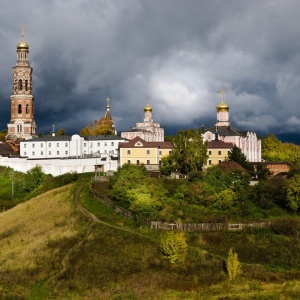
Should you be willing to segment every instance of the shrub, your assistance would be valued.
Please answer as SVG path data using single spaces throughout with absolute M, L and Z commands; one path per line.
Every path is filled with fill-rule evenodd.
M 163 254 L 167 260 L 168 259 L 172 264 L 177 264 L 182 263 L 185 261 L 187 253 L 187 245 L 186 238 L 183 232 L 177 232 L 171 231 L 164 234 L 161 237 L 161 241 L 160 243 Z
M 292 236 L 298 236 L 300 231 L 300 220 L 296 218 L 290 217 L 286 217 L 284 218 L 278 219 L 272 222 L 271 227 L 274 233 L 281 235 Z
M 241 265 L 238 259 L 238 255 L 230 248 L 226 262 L 226 266 L 228 277 L 229 280 L 232 281 L 234 280 L 236 276 L 242 273 Z

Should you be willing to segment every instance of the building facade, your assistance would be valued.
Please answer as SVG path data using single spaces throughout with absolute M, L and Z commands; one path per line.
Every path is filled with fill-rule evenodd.
M 136 165 L 143 164 L 149 170 L 157 170 L 161 160 L 163 156 L 168 156 L 172 150 L 172 142 L 149 142 L 144 140 L 139 137 L 137 137 L 132 140 L 128 142 L 119 144 L 119 165 L 121 166 L 125 164 L 138 164 Z
M 261 140 L 259 140 L 255 132 L 240 130 L 236 128 L 231 126 L 229 119 L 229 107 L 224 101 L 224 93 L 222 90 L 221 95 L 221 102 L 216 106 L 217 114 L 217 121 L 215 126 L 203 130 L 203 140 L 209 142 L 215 139 L 217 133 L 218 139 L 226 143 L 230 143 L 240 148 L 246 157 L 249 162 L 261 162 Z
M 32 159 L 68 158 L 75 157 L 79 158 L 90 157 L 117 157 L 119 144 L 126 141 L 124 139 L 114 135 L 105 136 L 105 135 L 82 137 L 76 134 L 72 136 L 52 136 L 38 137 L 33 139 L 22 141 L 20 144 L 20 156 Z
M 131 131 L 121 133 L 121 137 L 131 140 L 137 137 L 139 137 L 146 141 L 151 142 L 163 142 L 164 140 L 164 129 L 160 127 L 159 123 L 153 121 L 152 112 L 152 108 L 149 104 L 144 107 L 144 118 L 143 122 L 136 123 L 136 127 L 132 127 Z
M 207 147 L 207 151 L 208 157 L 207 162 L 205 168 L 209 167 L 210 166 L 217 165 L 222 162 L 228 160 L 228 155 L 232 148 L 233 148 L 233 144 L 231 143 L 226 143 L 220 140 L 217 139 L 212 141 L 208 142 Z
M 17 60 L 16 64 L 13 68 L 13 93 L 10 97 L 11 101 L 11 121 L 7 124 L 8 128 L 7 140 L 30 139 L 36 136 L 36 124 L 34 118 L 34 97 L 32 93 L 32 69 L 29 63 L 29 45 L 25 41 L 23 32 L 21 40 L 17 45 Z

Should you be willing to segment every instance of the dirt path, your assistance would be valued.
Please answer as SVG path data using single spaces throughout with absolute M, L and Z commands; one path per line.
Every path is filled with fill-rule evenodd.
M 82 205 L 80 201 L 80 194 L 84 186 L 80 185 L 77 189 L 74 196 L 74 202 L 76 207 L 81 214 L 85 216 L 89 220 L 84 237 L 76 243 L 73 247 L 69 249 L 63 258 L 61 262 L 62 267 L 60 271 L 56 274 L 48 278 L 47 283 L 49 283 L 60 276 L 66 272 L 67 268 L 67 262 L 72 251 L 73 251 L 81 246 L 82 244 L 88 237 L 92 231 L 92 227 L 96 224 L 102 224 L 106 226 L 132 234 L 150 240 L 154 241 L 154 239 L 153 239 L 148 236 L 141 234 L 138 233 L 132 230 L 122 227 L 116 226 L 100 220 L 92 213 L 85 209 Z

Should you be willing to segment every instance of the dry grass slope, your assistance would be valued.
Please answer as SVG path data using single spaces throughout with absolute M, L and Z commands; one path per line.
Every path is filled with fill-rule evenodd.
M 21 204 L 6 212 L 0 214 L 0 272 L 3 273 L 7 271 L 11 272 L 18 271 L 32 270 L 44 266 L 46 261 L 51 261 L 55 255 L 55 248 L 48 246 L 51 244 L 55 244 L 60 240 L 74 238 L 78 233 L 76 229 L 78 218 L 71 203 L 72 197 L 72 185 L 68 185 L 46 193 L 27 202 Z

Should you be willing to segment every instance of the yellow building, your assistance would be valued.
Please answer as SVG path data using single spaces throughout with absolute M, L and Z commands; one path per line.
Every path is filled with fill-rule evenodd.
M 208 158 L 206 166 L 207 167 L 219 164 L 220 162 L 228 160 L 228 154 L 231 150 L 233 148 L 233 144 L 231 143 L 226 143 L 222 141 L 217 139 L 218 140 L 213 140 L 209 142 L 208 141 L 207 150 Z
M 144 140 L 139 137 L 137 137 L 132 140 L 128 142 L 122 143 L 119 144 L 119 165 L 121 166 L 125 164 L 144 164 L 147 169 L 158 170 L 159 163 L 162 157 L 169 155 L 172 149 L 172 142 L 148 142 Z

